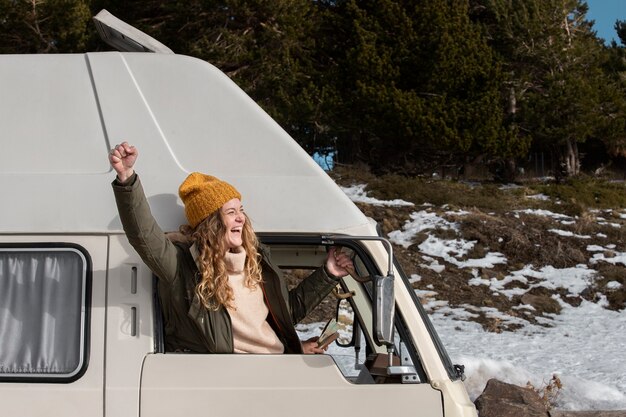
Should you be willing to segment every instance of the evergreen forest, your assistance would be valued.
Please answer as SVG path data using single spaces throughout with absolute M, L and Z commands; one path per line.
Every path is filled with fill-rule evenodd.
M 626 22 L 615 20 L 618 42 L 605 43 L 595 32 L 584 0 L 137 0 L 0 0 L 0 54 L 78 53 L 111 49 L 99 39 L 91 17 L 103 8 L 171 48 L 176 53 L 205 59 L 226 73 L 309 152 L 331 152 L 339 163 L 362 163 L 378 173 L 470 175 L 470 171 L 484 172 L 496 180 L 511 181 L 523 175 L 553 175 L 557 180 L 610 169 L 626 173 Z

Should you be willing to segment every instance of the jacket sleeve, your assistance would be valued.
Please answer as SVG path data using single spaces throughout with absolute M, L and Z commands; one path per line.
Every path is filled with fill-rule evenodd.
M 173 243 L 167 238 L 162 230 L 158 225 L 151 212 L 140 181 L 136 174 L 125 184 L 120 184 L 116 179 L 112 184 L 121 222 L 129 242 L 137 252 L 145 264 L 161 279 L 171 284 L 176 277 L 177 265 L 177 250 Z
M 289 291 L 289 302 L 293 323 L 296 324 L 307 316 L 330 292 L 336 285 L 339 282 L 333 278 L 329 277 L 325 271 L 324 267 L 319 267 L 309 276 L 300 282 L 298 286 Z
M 323 266 L 319 267 L 310 275 L 300 282 L 298 286 L 289 291 L 287 285 L 280 269 L 271 260 L 270 249 L 264 245 L 259 245 L 259 251 L 265 264 L 272 269 L 278 278 L 279 282 L 280 290 L 283 299 L 287 304 L 292 323 L 296 324 L 306 317 L 330 292 L 337 284 L 338 280 L 328 276 Z

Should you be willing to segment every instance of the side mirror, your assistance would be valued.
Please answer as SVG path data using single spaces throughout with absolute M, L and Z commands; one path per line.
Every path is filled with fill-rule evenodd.
M 374 290 L 374 307 L 373 311 L 374 329 L 374 337 L 377 344 L 381 345 L 392 346 L 394 342 L 394 326 L 395 301 L 394 294 L 394 276 L 390 274 L 386 276 L 374 276 L 374 280 L 373 284 Z

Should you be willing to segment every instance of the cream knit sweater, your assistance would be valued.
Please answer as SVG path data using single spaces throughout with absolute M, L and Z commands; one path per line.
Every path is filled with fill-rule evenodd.
M 264 301 L 263 292 L 259 285 L 252 289 L 245 287 L 243 270 L 246 257 L 246 253 L 242 247 L 238 253 L 228 252 L 225 257 L 225 261 L 229 277 L 229 284 L 233 291 L 235 308 L 228 309 L 231 318 L 233 333 L 235 353 L 283 353 L 285 348 L 267 321 L 269 311 Z

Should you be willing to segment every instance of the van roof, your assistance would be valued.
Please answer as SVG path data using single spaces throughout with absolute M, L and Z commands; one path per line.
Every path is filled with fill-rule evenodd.
M 136 166 L 155 217 L 164 230 L 177 230 L 185 221 L 181 202 L 177 195 L 178 186 L 190 172 L 198 171 L 214 175 L 231 183 L 242 193 L 245 208 L 258 232 L 339 233 L 362 232 L 368 223 L 366 218 L 327 175 L 297 143 L 251 99 L 225 75 L 207 62 L 180 55 L 106 52 L 68 55 L 0 55 L 0 130 L 0 189 L 3 197 L 0 206 L 0 233 L 103 233 L 122 232 L 110 184 L 115 176 L 108 163 L 107 151 L 118 142 L 127 141 L 137 146 L 140 155 Z

